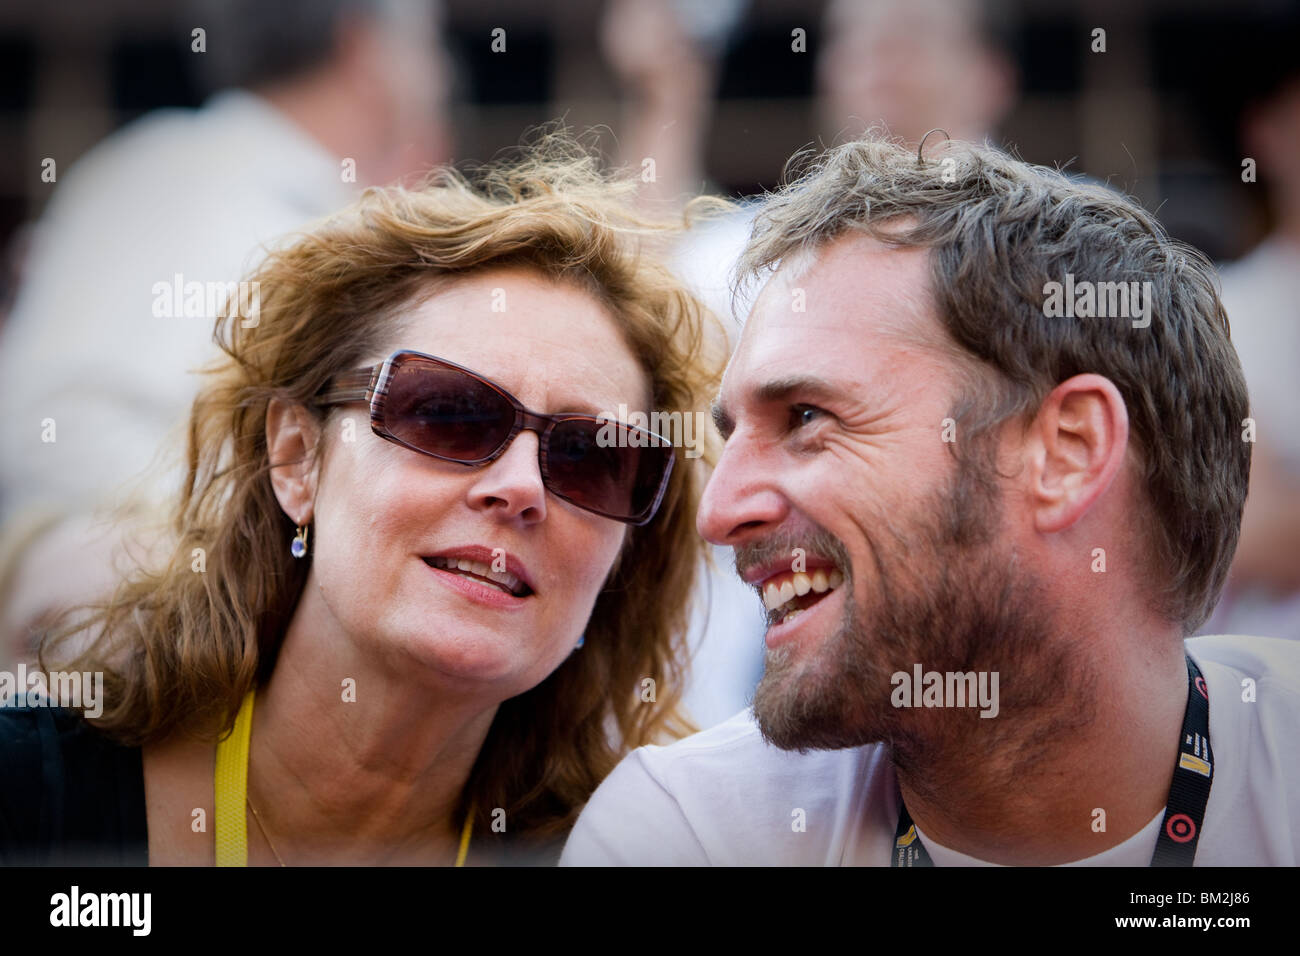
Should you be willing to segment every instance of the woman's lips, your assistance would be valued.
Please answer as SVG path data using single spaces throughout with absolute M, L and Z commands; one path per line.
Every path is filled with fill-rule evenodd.
M 491 548 L 482 544 L 465 544 L 419 555 L 423 560 L 451 571 L 463 570 L 503 585 L 518 596 L 526 596 L 537 589 L 529 569 L 520 559 L 501 547 Z M 521 583 L 525 588 L 518 588 Z
M 422 558 L 430 566 L 469 576 L 501 587 L 508 592 L 518 597 L 525 597 L 533 593 L 532 589 L 523 579 L 506 569 L 504 565 L 491 564 L 465 557 L 442 555 Z
M 428 563 L 428 559 L 424 559 L 423 563 L 436 578 L 440 582 L 475 603 L 492 608 L 512 610 L 525 607 L 531 596 L 516 596 L 499 585 L 469 575 L 469 574 L 433 566 Z

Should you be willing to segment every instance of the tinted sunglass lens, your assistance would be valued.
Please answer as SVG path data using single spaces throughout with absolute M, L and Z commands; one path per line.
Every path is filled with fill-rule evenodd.
M 672 450 L 656 436 L 618 426 L 609 428 L 607 423 L 582 419 L 573 419 L 557 423 L 551 432 L 547 453 L 547 472 L 556 492 L 581 506 L 608 515 L 626 518 L 640 517 L 655 501 Z
M 390 432 L 402 442 L 435 455 L 463 461 L 474 461 L 488 457 L 501 445 L 513 426 L 515 410 L 503 396 L 486 384 L 459 370 L 415 362 L 398 364 L 392 373 L 385 402 L 384 421 Z

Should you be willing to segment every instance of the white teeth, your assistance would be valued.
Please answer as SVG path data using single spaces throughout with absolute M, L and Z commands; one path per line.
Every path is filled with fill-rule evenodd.
M 782 618 L 781 623 L 784 624 L 788 623 L 798 616 L 799 614 L 803 613 L 802 609 L 794 609 L 789 612 Z
M 488 564 L 463 558 L 436 557 L 427 560 L 433 566 L 453 571 L 462 571 L 487 580 L 512 593 L 517 592 L 522 586 L 522 581 L 516 576 L 507 572 L 494 571 Z
M 819 594 L 825 593 L 845 583 L 843 573 L 837 569 L 816 568 L 812 573 L 800 572 L 788 572 L 774 576 L 762 587 L 762 598 L 767 611 L 777 611 L 796 597 L 801 597 L 811 592 Z

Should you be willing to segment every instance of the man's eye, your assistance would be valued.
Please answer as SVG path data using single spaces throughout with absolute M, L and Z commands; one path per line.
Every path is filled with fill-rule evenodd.
M 791 427 L 803 427 L 811 424 L 826 414 L 823 410 L 814 406 L 804 405 L 791 406 Z

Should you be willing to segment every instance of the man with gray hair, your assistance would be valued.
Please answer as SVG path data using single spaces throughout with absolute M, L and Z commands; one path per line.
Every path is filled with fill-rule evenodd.
M 1300 774 L 1292 757 L 1300 720 L 1300 646 L 1266 638 L 1189 637 L 1215 606 L 1237 541 L 1253 441 L 1246 391 L 1211 266 L 1128 199 L 985 147 L 953 143 L 928 155 L 871 136 L 830 150 L 764 205 L 741 263 L 742 276 L 765 278 L 714 407 L 726 447 L 704 495 L 697 524 L 709 541 L 734 547 L 738 574 L 760 593 L 768 613 L 766 669 L 750 710 L 674 746 L 641 748 L 625 759 L 594 795 L 565 847 L 564 864 L 1027 865 L 1294 865 L 1300 861 Z

